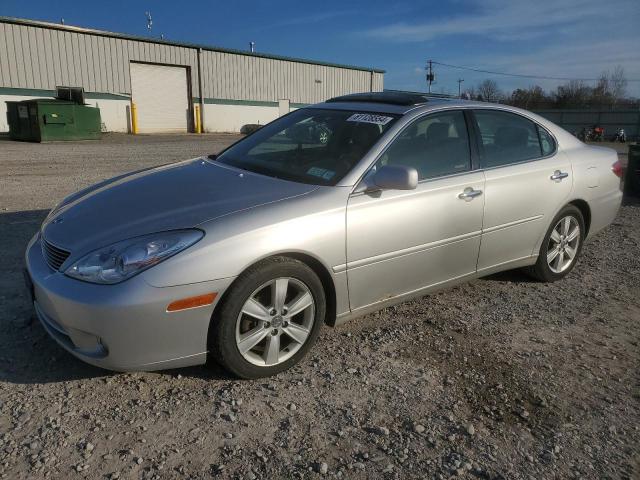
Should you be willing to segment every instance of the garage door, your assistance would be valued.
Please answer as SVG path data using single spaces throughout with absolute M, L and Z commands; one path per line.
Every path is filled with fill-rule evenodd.
M 176 67 L 135 63 L 130 63 L 132 99 L 137 108 L 138 130 L 141 133 L 178 132 L 188 132 L 189 109 L 187 81 L 187 69 L 183 67 Z

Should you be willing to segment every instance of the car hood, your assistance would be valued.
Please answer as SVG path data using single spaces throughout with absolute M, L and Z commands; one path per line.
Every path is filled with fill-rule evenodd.
M 74 258 L 115 242 L 141 235 L 162 231 L 194 227 L 208 220 L 314 191 L 318 186 L 291 182 L 230 168 L 203 158 L 136 172 L 106 181 L 70 196 L 44 221 L 41 232 L 47 241 L 72 253 Z

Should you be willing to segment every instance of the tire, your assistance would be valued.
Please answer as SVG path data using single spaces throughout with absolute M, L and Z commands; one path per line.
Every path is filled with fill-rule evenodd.
M 555 216 L 548 229 L 540 248 L 540 252 L 536 264 L 526 269 L 527 273 L 538 280 L 544 282 L 554 282 L 563 278 L 575 267 L 583 246 L 586 230 L 583 216 L 579 209 L 572 205 L 567 205 Z M 579 229 L 575 238 L 577 242 L 569 239 L 573 236 L 575 226 Z M 562 227 L 569 221 L 568 236 Z M 572 250 L 573 255 L 565 265 L 565 258 L 571 255 Z M 560 243 L 557 241 L 560 233 Z M 550 263 L 549 258 L 553 258 Z M 563 262 L 562 266 L 559 262 Z
M 313 345 L 325 320 L 326 310 L 326 298 L 321 281 L 312 269 L 302 262 L 288 257 L 272 257 L 251 267 L 238 277 L 213 315 L 209 329 L 209 354 L 220 365 L 235 376 L 246 379 L 252 379 L 270 376 L 290 368 L 301 360 Z M 292 315 L 287 309 L 295 310 L 305 307 Z M 284 296 L 274 292 L 284 292 Z

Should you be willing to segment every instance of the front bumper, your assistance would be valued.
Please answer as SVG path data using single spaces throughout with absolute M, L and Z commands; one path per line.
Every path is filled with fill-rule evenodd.
M 35 311 L 44 328 L 57 343 L 83 361 L 102 368 L 119 371 L 156 370 L 201 364 L 206 361 L 208 328 L 213 310 L 224 292 L 235 278 L 230 278 L 177 286 L 160 288 L 149 285 L 144 278 L 144 272 L 122 283 L 114 285 L 103 285 L 91 284 L 70 278 L 59 272 L 54 272 L 46 263 L 42 254 L 39 234 L 29 242 L 26 253 L 27 278 L 31 282 Z M 168 304 L 178 299 L 205 294 L 217 291 L 216 303 L 210 305 L 170 313 L 166 311 Z

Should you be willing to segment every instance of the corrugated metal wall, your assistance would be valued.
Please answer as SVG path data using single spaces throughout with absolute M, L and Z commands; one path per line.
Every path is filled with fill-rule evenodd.
M 273 59 L 232 54 L 212 51 L 203 51 L 203 66 L 204 94 L 205 98 L 251 99 L 261 101 L 273 101 L 279 99 L 288 99 L 294 103 L 315 103 L 337 95 L 356 92 L 369 91 L 372 86 L 374 91 L 382 91 L 383 73 L 354 70 L 329 66 L 309 64 Z
M 56 85 L 83 86 L 86 91 L 121 94 L 131 94 L 129 66 L 131 61 L 190 66 L 192 95 L 198 97 L 197 62 L 197 48 L 185 47 L 49 28 L 0 22 L 0 86 L 6 87 L 53 90 Z M 381 73 L 215 51 L 204 50 L 202 54 L 204 98 L 267 101 L 272 102 L 282 98 L 289 99 L 293 103 L 314 103 L 336 95 L 361 91 L 381 91 L 383 87 L 383 74 Z
M 192 88 L 196 87 L 197 63 L 197 50 L 188 48 L 179 47 L 37 27 L 0 23 L 0 44 L 5 44 L 7 49 L 0 49 L 0 66 L 2 86 L 17 88 L 54 89 L 56 85 L 82 86 L 88 91 L 94 92 L 131 94 L 129 65 L 131 60 L 158 63 L 168 63 L 192 67 Z

